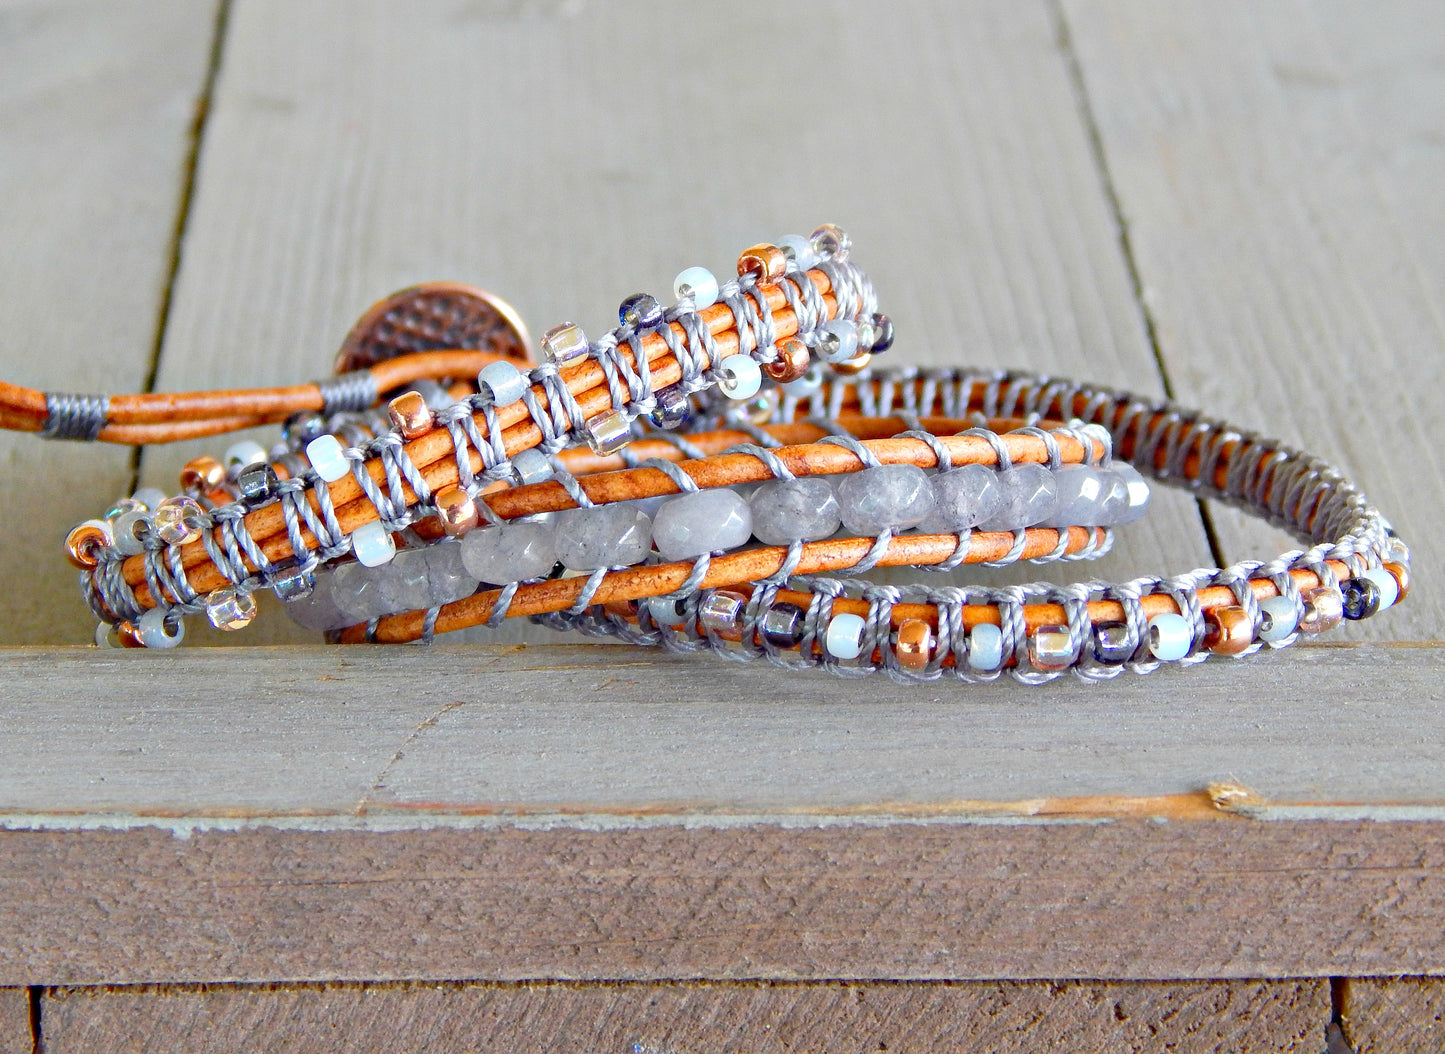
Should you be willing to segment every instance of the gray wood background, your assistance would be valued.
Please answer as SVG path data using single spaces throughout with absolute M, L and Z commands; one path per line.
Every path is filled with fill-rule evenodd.
M 394 1020 L 311 989 L 237 990 L 223 1002 L 175 988 L 161 1016 L 153 989 L 96 989 L 107 982 L 558 978 L 567 924 L 499 970 L 464 972 L 457 943 L 499 931 L 397 915 L 425 948 L 391 959 L 339 938 L 359 924 L 344 894 L 312 904 L 330 973 L 303 970 L 259 936 L 298 907 L 288 899 L 247 899 L 245 954 L 217 957 L 208 905 L 244 860 L 278 875 L 309 852 L 367 871 L 384 844 L 403 847 L 378 888 L 402 890 L 436 868 L 470 868 L 465 839 L 540 832 L 496 878 L 539 927 L 551 916 L 524 905 L 527 873 L 550 855 L 595 851 L 621 877 L 693 859 L 692 884 L 656 888 L 661 914 L 625 909 L 585 976 L 665 982 L 755 975 L 820 985 L 837 978 L 1196 978 L 1160 1003 L 1145 991 L 1133 1026 L 1106 1010 L 1112 996 L 1068 991 L 1035 1013 L 1030 991 L 936 994 L 965 1022 L 1002 1000 L 1033 1022 L 1032 1049 L 1144 1049 L 1140 1022 L 1194 1020 L 1178 1049 L 1213 1049 L 1244 1014 L 1258 1049 L 1298 1049 L 1300 1020 L 1328 1017 L 1328 992 L 1287 979 L 1445 973 L 1440 931 L 1445 739 L 1441 716 L 1441 421 L 1445 409 L 1445 20 L 1433 0 L 912 2 L 682 5 L 436 0 L 425 2 L 0 0 L 0 360 L 6 380 L 48 389 L 124 391 L 275 384 L 321 377 L 354 317 L 387 291 L 431 277 L 472 281 L 507 297 L 537 331 L 567 316 L 596 329 L 629 292 L 665 288 L 682 265 L 727 266 L 742 245 L 830 220 L 846 226 L 900 331 L 896 362 L 1019 365 L 1171 396 L 1328 457 L 1357 479 L 1413 546 L 1416 590 L 1403 607 L 1334 636 L 1345 643 L 1098 686 L 897 689 L 582 646 L 525 628 L 456 649 L 324 650 L 275 613 L 243 635 L 192 634 L 226 651 L 104 656 L 76 650 L 93 628 L 59 550 L 64 531 L 140 481 L 171 486 L 182 462 L 215 442 L 127 452 L 0 434 L 0 820 L 0 984 L 82 987 L 0 993 L 0 1050 L 37 1013 L 51 1021 L 47 1050 L 158 1049 L 158 1035 L 323 1035 L 339 1020 Z M 651 925 L 733 917 L 708 868 L 736 867 L 754 838 L 760 889 L 797 863 L 768 841 L 780 826 L 837 832 L 838 890 L 877 881 L 866 847 L 944 892 L 915 901 L 894 888 L 888 924 L 909 939 L 867 963 L 836 941 L 788 959 L 808 930 L 737 930 L 726 955 L 689 959 L 672 946 L 640 973 L 631 964 Z M 447 1050 L 447 1014 L 599 1023 L 585 1040 L 726 1049 L 758 1015 L 822 1014 L 842 1036 L 861 1027 L 820 989 L 767 998 L 669 989 L 633 996 L 466 990 L 440 1011 L 386 988 L 432 1029 L 406 1033 Z M 1274 554 L 1292 543 L 1253 520 L 1170 493 L 1097 570 L 1121 577 Z M 1401 1049 L 1439 1008 L 1438 986 L 1360 982 L 1350 1024 L 1357 1049 Z M 1056 831 L 1059 867 L 1117 878 L 1116 852 L 1159 877 L 1100 898 L 1052 881 L 1033 838 Z M 1013 943 L 1017 954 L 929 960 L 921 951 L 948 938 L 950 910 Z M 984 849 L 1020 879 L 971 901 L 950 884 L 961 859 Z M 127 913 L 180 866 L 175 928 L 149 929 Z M 1236 841 L 1242 852 L 1287 861 L 1285 886 L 1209 862 Z M 1071 947 L 1041 937 L 1039 906 L 1083 896 Z M 1229 910 L 1181 911 L 1177 892 L 1225 882 L 1238 893 Z M 816 890 L 792 886 L 819 931 L 851 932 Z M 885 1024 L 920 1014 L 914 995 L 873 993 Z M 989 1041 L 962 1024 L 917 1048 Z M 1250 942 L 1273 924 L 1293 935 L 1287 952 Z M 713 1031 L 667 1030 L 705 1004 Z M 1103 932 L 1123 932 L 1134 957 L 1109 955 Z

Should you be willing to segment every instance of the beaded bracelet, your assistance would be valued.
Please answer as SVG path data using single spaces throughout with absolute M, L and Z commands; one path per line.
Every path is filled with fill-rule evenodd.
M 256 588 L 274 588 L 301 622 L 332 631 L 336 639 L 398 642 L 523 614 L 553 627 L 849 674 L 882 669 L 901 678 L 991 679 L 1006 669 L 1025 681 L 1073 670 L 1087 677 L 1245 653 L 1367 615 L 1408 591 L 1408 552 L 1361 496 L 1324 463 L 1160 403 L 1013 373 L 874 371 L 869 358 L 892 344 L 892 322 L 877 314 L 869 281 L 849 263 L 846 234 L 826 225 L 811 237 L 748 249 L 739 260 L 737 281 L 721 286 L 702 268 L 679 274 L 671 310 L 640 294 L 622 303 L 619 327 L 595 343 L 570 322 L 547 332 L 544 363 L 523 374 L 494 325 L 476 385 L 414 387 L 389 403 L 385 423 L 357 406 L 308 408 L 287 422 L 289 448 L 228 451 L 229 470 L 199 458 L 182 478 L 188 495 L 142 495 L 71 535 L 90 605 L 126 642 L 171 647 L 180 637 L 180 616 L 204 611 L 221 628 L 239 628 L 254 618 Z M 909 563 L 944 570 L 966 562 L 1085 558 L 1108 550 L 1111 527 L 1142 514 L 1148 491 L 1131 460 L 1152 477 L 1257 510 L 1317 544 L 1268 564 L 1114 585 L 898 588 L 820 576 Z M 392 301 L 371 311 L 349 340 L 338 365 L 352 375 L 387 365 L 357 335 L 379 322 L 395 327 L 406 317 L 391 315 Z M 574 577 L 552 578 L 560 538 L 585 555 L 578 533 L 604 536 L 600 553 L 563 558 Z M 988 490 L 1009 491 L 1012 517 L 993 517 L 986 510 Z M 835 536 L 830 505 L 851 488 L 843 537 Z M 338 586 L 352 590 L 344 611 L 325 608 Z M 886 515 L 870 519 L 862 510 L 886 491 Z M 763 484 L 750 503 L 738 484 Z

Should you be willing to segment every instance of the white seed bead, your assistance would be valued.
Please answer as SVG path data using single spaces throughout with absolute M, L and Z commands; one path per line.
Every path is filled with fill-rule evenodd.
M 1262 618 L 1259 638 L 1268 643 L 1283 641 L 1296 631 L 1298 624 L 1298 613 L 1295 606 L 1286 596 L 1276 596 L 1260 601 L 1259 606 Z
M 673 627 L 682 625 L 686 621 L 685 606 L 685 601 L 678 597 L 670 595 L 648 597 L 645 606 L 653 621 L 659 625 Z
M 980 671 L 991 671 L 999 669 L 1003 661 L 1003 652 L 1002 631 L 999 627 L 990 623 L 981 623 L 969 631 L 967 661 L 970 668 Z
M 113 522 L 114 547 L 117 553 L 126 557 L 138 555 L 145 551 L 144 539 L 152 529 L 151 517 L 148 513 L 132 510 L 117 516 Z
M 761 368 L 755 360 L 744 354 L 735 354 L 723 360 L 717 368 L 720 375 L 718 385 L 721 391 L 731 400 L 742 401 L 755 396 L 761 387 L 762 375 Z
M 504 406 L 520 400 L 529 388 L 528 382 L 522 373 L 510 362 L 500 360 L 487 364 L 477 375 L 479 389 L 490 392 L 495 405 Z
M 266 463 L 268 459 L 268 451 L 255 441 L 243 440 L 232 445 L 226 450 L 223 460 L 229 474 L 234 477 L 247 468 Z
M 512 468 L 520 483 L 527 484 L 541 482 L 552 478 L 554 471 L 550 461 L 539 449 L 529 448 L 516 453 L 511 459 Z
M 180 644 L 184 637 L 184 622 L 177 618 L 173 632 L 167 627 L 166 612 L 163 608 L 152 608 L 143 613 L 136 623 L 137 634 L 142 644 L 147 648 L 166 649 L 173 648 Z
M 1398 581 L 1389 572 L 1382 568 L 1374 568 L 1365 572 L 1364 577 L 1375 583 L 1380 593 L 1380 598 L 1378 610 L 1382 611 L 1392 606 L 1398 601 L 1399 593 Z
M 1164 613 L 1155 616 L 1149 620 L 1148 645 L 1151 654 L 1160 661 L 1176 661 L 1188 655 L 1191 647 L 1193 634 L 1190 622 L 1184 616 L 1174 613 Z
M 862 617 L 851 613 L 842 613 L 831 617 L 826 631 L 824 644 L 828 654 L 839 659 L 855 659 L 861 654 L 863 634 L 867 623 Z
M 158 487 L 143 487 L 134 492 L 132 499 L 143 504 L 153 512 L 157 510 L 162 502 L 166 500 L 168 495 Z
M 335 483 L 350 474 L 350 462 L 345 456 L 343 446 L 337 437 L 327 433 L 311 441 L 306 447 L 306 455 L 312 467 L 323 480 L 329 483 Z
M 696 310 L 702 310 L 717 302 L 719 287 L 716 277 L 707 268 L 695 266 L 684 270 L 675 277 L 673 288 L 674 296 L 679 300 L 691 295 Z
M 102 622 L 97 624 L 94 633 L 94 642 L 97 647 L 103 649 L 116 649 L 120 647 L 114 626 L 108 623 Z
M 395 543 L 391 535 L 378 520 L 363 525 L 351 533 L 352 550 L 358 562 L 367 567 L 376 567 L 388 563 L 396 554 Z
M 776 243 L 799 270 L 805 271 L 815 267 L 818 262 L 818 258 L 809 239 L 799 235 L 787 235 L 779 239 Z
M 849 361 L 858 355 L 859 347 L 857 328 L 850 320 L 834 319 L 823 324 L 820 328 L 819 341 L 816 349 L 820 357 L 827 363 L 841 363 Z

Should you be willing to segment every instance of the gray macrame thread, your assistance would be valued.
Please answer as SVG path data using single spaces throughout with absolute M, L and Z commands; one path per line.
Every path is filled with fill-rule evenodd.
M 62 393 L 45 393 L 46 415 L 40 434 L 46 438 L 91 441 L 95 441 L 107 423 L 110 397 L 102 395 Z

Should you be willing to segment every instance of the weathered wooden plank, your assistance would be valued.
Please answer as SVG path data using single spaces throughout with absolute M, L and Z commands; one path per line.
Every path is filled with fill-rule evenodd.
M 903 980 L 1073 978 L 1230 979 L 1422 973 L 1440 970 L 1439 921 L 1445 911 L 1445 842 L 1440 823 L 1295 821 L 972 823 L 950 819 L 886 824 L 832 817 L 734 825 L 693 813 L 600 824 L 553 818 L 368 830 L 315 830 L 263 821 L 178 835 L 159 827 L 0 831 L 0 983 L 90 984 L 192 981 L 660 979 Z
M 34 1048 L 30 1015 L 31 1007 L 29 989 L 24 987 L 0 988 L 0 1054 L 33 1054 Z
M 13 651 L 0 655 L 0 810 L 18 825 L 49 815 L 142 816 L 323 816 L 340 826 L 359 814 L 439 817 L 455 813 L 618 814 L 658 811 L 849 815 L 1194 813 L 1206 785 L 1223 780 L 1247 787 L 1254 815 L 1390 816 L 1445 807 L 1445 709 L 1440 704 L 1445 652 L 1428 646 L 1298 647 L 1239 666 L 1225 662 L 1096 685 L 1067 679 L 1034 689 L 1016 684 L 901 686 L 880 678 L 847 692 L 834 678 L 648 651 L 573 645 L 556 647 L 200 649 L 161 654 L 76 649 Z M 1187 709 L 1158 702 L 1188 692 Z
M 1067 23 L 1164 360 L 1179 400 L 1216 410 L 1240 425 L 1279 434 L 1335 462 L 1356 477 L 1412 544 L 1421 578 L 1410 608 L 1353 628 L 1354 635 L 1429 640 L 1445 613 L 1439 568 L 1445 553 L 1435 526 L 1445 495 L 1436 423 L 1445 411 L 1445 217 L 1433 192 L 1444 174 L 1439 143 L 1445 131 L 1445 28 L 1429 0 L 1384 5 L 1385 21 L 1377 23 L 1377 5 L 1129 3 L 1100 7 L 1066 0 Z M 1217 510 L 1220 539 L 1232 559 L 1275 552 L 1274 534 L 1227 510 Z
M 348 1051 L 521 1051 L 580 1050 L 662 1052 L 903 1051 L 980 1050 L 995 1052 L 1200 1051 L 1237 1050 L 1286 1052 L 1319 1047 L 1328 1015 L 1328 985 L 1319 981 L 1199 983 L 769 984 L 346 985 L 273 988 L 52 989 L 46 996 L 46 1050 L 52 1054 L 102 1050 L 112 1054 L 283 1049 L 297 1053 L 335 1050 L 341 1041 Z
M 830 219 L 847 225 L 902 334 L 892 357 L 903 362 L 1017 364 L 1158 392 L 1158 380 L 1052 23 L 1043 4 L 921 3 L 895 9 L 859 0 L 822 9 L 746 0 L 720 21 L 665 7 L 647 12 L 648 34 L 667 43 L 638 61 L 616 62 L 637 48 L 636 23 L 603 6 L 479 4 L 356 5 L 248 0 L 236 3 L 159 379 L 168 388 L 305 380 L 327 369 L 333 348 L 369 301 L 401 285 L 443 276 L 476 282 L 509 297 L 537 331 L 564 317 L 605 328 L 613 303 L 637 289 L 668 290 L 675 271 L 697 261 L 725 272 L 741 246 Z M 1209 561 L 1194 503 L 1170 494 L 1097 570 L 1106 576 L 1184 570 Z M 195 445 L 146 452 L 146 479 L 167 486 Z M 305 635 L 271 619 L 247 633 L 253 641 L 301 640 Z M 1074 567 L 1006 571 L 1012 581 L 1078 573 Z M 554 642 L 551 633 L 520 625 L 501 638 Z M 826 62 L 798 61 L 797 40 Z
M 1426 1051 L 1445 1050 L 1445 977 L 1400 977 L 1396 978 L 1352 978 L 1348 983 L 1348 994 L 1345 1011 L 1345 1034 L 1355 1054 L 1384 1054 L 1395 1051 Z
M 196 101 L 201 91 L 215 18 L 215 4 L 167 0 L 151 4 L 11 2 L 0 6 L 0 196 L 0 326 L 4 379 L 43 390 L 132 392 L 144 384 L 151 364 Z M 43 441 L 32 435 L 0 433 L 0 576 L 9 597 L 0 614 L 0 644 L 84 641 L 94 627 L 59 544 L 73 524 L 98 514 L 131 483 L 131 451 Z

